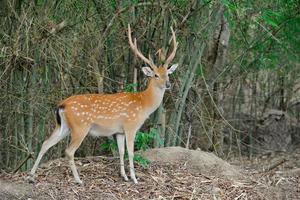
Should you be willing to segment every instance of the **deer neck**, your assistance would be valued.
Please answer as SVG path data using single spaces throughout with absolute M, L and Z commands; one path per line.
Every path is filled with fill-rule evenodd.
M 148 114 L 149 115 L 155 111 L 160 105 L 163 99 L 164 94 L 165 92 L 165 88 L 161 88 L 156 85 L 153 79 L 150 79 L 150 81 L 146 90 L 142 92 L 141 92 L 143 97 L 142 100 L 144 108 L 145 106 L 146 114 Z

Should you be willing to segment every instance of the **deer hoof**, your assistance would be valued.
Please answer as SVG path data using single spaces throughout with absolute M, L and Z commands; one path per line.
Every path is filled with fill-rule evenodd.
M 35 183 L 35 179 L 34 175 L 30 175 L 32 174 L 28 175 L 26 178 L 25 176 L 25 180 L 29 182 L 30 183 Z

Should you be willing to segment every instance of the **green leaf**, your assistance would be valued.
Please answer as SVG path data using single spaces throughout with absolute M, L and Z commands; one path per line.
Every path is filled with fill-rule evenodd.
M 134 161 L 135 161 L 144 167 L 148 167 L 151 162 L 149 161 L 151 160 L 149 160 L 143 156 L 139 154 L 135 154 L 137 155 L 134 155 Z
M 131 83 L 133 84 L 129 84 L 125 87 L 125 91 L 128 92 L 138 92 L 138 91 L 134 89 L 134 88 L 138 86 L 138 84 L 136 83 Z
M 270 10 L 265 10 L 261 17 L 261 18 L 264 22 L 274 27 L 278 27 L 279 22 L 279 18 L 281 18 L 281 16 L 279 12 L 275 12 Z
M 131 0 L 132 4 L 136 5 L 140 2 L 138 0 Z
M 198 68 L 197 66 L 196 73 L 196 75 L 198 76 L 202 76 L 200 77 L 204 76 L 203 66 L 201 65 L 200 64 Z
M 117 4 L 116 0 L 111 0 L 110 3 L 111 7 L 116 10 L 117 8 Z
M 112 152 L 117 150 L 117 145 L 116 141 L 111 139 L 107 139 L 105 142 L 100 145 L 100 149 L 103 151 L 107 151 Z
M 149 149 L 152 145 L 154 141 L 156 141 L 160 144 L 162 145 L 163 144 L 163 140 L 161 139 L 158 131 L 156 130 L 158 129 L 151 128 L 149 132 L 150 133 L 142 132 L 138 132 L 135 139 L 135 146 L 137 150 L 144 150 Z
M 233 11 L 237 11 L 238 9 L 238 7 L 236 3 L 232 1 L 228 0 L 222 0 L 223 3 L 229 10 Z

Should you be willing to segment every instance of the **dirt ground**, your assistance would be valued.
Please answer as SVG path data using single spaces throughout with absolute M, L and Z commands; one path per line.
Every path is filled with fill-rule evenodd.
M 199 150 L 189 150 L 178 147 L 172 147 L 168 148 L 156 149 L 147 151 L 142 154 L 152 161 L 148 167 L 143 167 L 137 163 L 136 166 L 136 173 L 139 183 L 135 185 L 131 182 L 124 182 L 119 175 L 119 158 L 97 157 L 77 158 L 76 164 L 80 172 L 80 176 L 84 182 L 84 186 L 80 186 L 74 183 L 72 175 L 67 162 L 64 158 L 51 161 L 41 165 L 37 173 L 36 183 L 30 184 L 25 181 L 26 173 L 18 173 L 14 174 L 1 172 L 0 177 L 0 200 L 23 199 L 29 200 L 38 199 L 62 199 L 66 200 L 77 199 L 192 199 L 232 200 L 253 199 L 300 199 L 300 168 L 291 165 L 291 159 L 297 159 L 288 157 L 286 155 L 276 156 L 277 160 L 263 163 L 262 160 L 268 160 L 263 157 L 255 162 L 250 162 L 241 158 L 238 160 L 231 160 L 235 165 L 230 164 L 210 153 L 203 152 Z

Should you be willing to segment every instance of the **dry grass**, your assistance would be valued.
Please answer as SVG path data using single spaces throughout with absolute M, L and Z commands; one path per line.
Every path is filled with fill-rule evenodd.
M 252 172 L 247 173 L 247 180 L 231 180 L 216 176 L 206 176 L 199 171 L 198 173 L 193 172 L 183 163 L 174 163 L 170 164 L 154 162 L 147 168 L 137 165 L 136 169 L 139 180 L 139 184 L 135 185 L 131 182 L 124 182 L 119 175 L 119 162 L 117 158 L 95 157 L 77 159 L 76 163 L 80 171 L 81 176 L 84 182 L 84 186 L 80 186 L 73 182 L 73 178 L 65 159 L 59 159 L 46 163 L 39 169 L 36 183 L 30 186 L 31 189 L 23 193 L 23 198 L 44 199 L 231 199 L 280 199 L 284 196 L 275 188 L 283 183 L 290 183 L 289 187 L 292 187 L 300 183 L 299 178 L 287 179 L 279 176 L 273 173 L 263 175 Z M 27 188 L 29 185 L 23 181 L 27 173 L 20 173 L 16 174 L 2 174 L 1 179 L 5 182 L 25 184 Z M 4 193 L 8 197 L 10 191 L 5 191 Z M 20 195 L 14 197 L 19 199 Z M 272 182 L 267 181 L 273 178 Z M 9 199 L 15 196 L 11 195 Z

